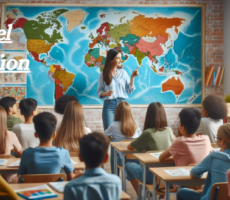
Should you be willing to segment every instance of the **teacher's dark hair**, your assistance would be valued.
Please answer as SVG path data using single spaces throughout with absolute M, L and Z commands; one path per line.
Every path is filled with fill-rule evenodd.
M 167 125 L 167 121 L 166 114 L 164 108 L 162 104 L 158 102 L 154 102 L 149 105 L 147 111 L 144 126 L 144 130 L 151 128 L 154 128 L 155 130 L 155 132 L 159 130 L 164 130 Z
M 111 62 L 117 55 L 117 54 L 121 53 L 116 49 L 110 49 L 107 54 L 107 55 L 103 71 L 103 81 L 107 84 L 105 85 L 110 85 L 112 81 L 112 69 Z

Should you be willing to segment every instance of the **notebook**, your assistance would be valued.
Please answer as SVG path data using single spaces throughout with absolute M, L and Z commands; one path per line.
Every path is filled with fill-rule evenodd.
M 45 185 L 42 185 L 35 187 L 28 188 L 17 190 L 14 191 L 21 197 L 25 199 L 43 199 L 57 197 L 59 196 L 53 192 L 48 185 L 44 184 Z
M 67 181 L 63 181 L 61 182 L 50 182 L 48 183 L 52 188 L 61 193 L 63 193 L 65 185 L 69 182 Z
M 151 155 L 155 157 L 155 158 L 159 158 L 159 156 L 160 156 L 162 152 L 157 152 L 155 153 L 148 153 Z
M 0 166 L 4 166 L 8 161 L 7 159 L 0 159 Z
M 78 163 L 76 162 L 71 159 L 71 164 L 74 165 Z
M 20 165 L 20 163 L 21 159 L 18 160 L 14 162 L 7 166 L 10 167 L 19 167 Z
M 177 168 L 179 169 L 171 170 L 164 170 L 165 172 L 171 176 L 190 176 L 190 170 L 192 169 L 185 170 L 187 169 L 181 168 Z

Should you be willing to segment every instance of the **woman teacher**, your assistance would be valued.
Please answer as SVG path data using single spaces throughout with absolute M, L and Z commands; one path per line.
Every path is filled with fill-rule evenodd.
M 128 98 L 127 92 L 129 94 L 130 94 L 134 91 L 135 87 L 134 86 L 134 78 L 139 75 L 138 70 L 138 68 L 132 72 L 131 79 L 125 70 L 120 68 L 122 63 L 121 54 L 117 49 L 110 49 L 107 54 L 107 55 L 104 67 L 103 72 L 101 72 L 99 78 L 97 91 L 98 97 L 104 100 L 102 115 L 104 129 L 105 131 L 114 120 L 114 117 L 117 105 L 122 101 L 123 101 Z

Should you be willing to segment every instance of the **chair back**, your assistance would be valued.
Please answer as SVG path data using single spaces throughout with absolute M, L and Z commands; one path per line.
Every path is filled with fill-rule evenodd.
M 77 151 L 69 151 L 70 158 L 71 157 L 79 157 L 80 153 L 80 150 L 75 150 Z
M 1 154 L 0 157 L 1 159 L 8 158 L 16 158 L 12 155 L 5 155 Z
M 210 200 L 230 200 L 230 196 L 228 196 L 228 183 L 226 182 L 222 182 L 224 183 L 217 183 L 212 186 L 211 195 L 211 196 Z
M 66 175 L 64 174 L 29 174 L 25 175 L 20 175 L 18 179 L 18 183 L 41 183 L 54 182 L 63 181 L 67 181 Z

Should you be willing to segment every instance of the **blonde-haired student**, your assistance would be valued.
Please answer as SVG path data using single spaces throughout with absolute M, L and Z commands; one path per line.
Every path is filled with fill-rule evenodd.
M 190 174 L 192 178 L 197 179 L 201 178 L 203 174 L 203 173 L 208 172 L 207 178 L 206 179 L 204 188 L 202 193 L 200 193 L 184 188 L 178 191 L 177 196 L 177 200 L 208 200 L 210 199 L 211 191 L 213 184 L 217 183 L 218 182 L 227 182 L 227 179 L 226 174 L 230 167 L 230 124 L 224 124 L 218 129 L 216 141 L 217 146 L 221 148 L 220 151 L 217 151 L 213 152 L 206 157 L 203 161 L 191 169 L 191 174 Z
M 200 125 L 196 132 L 197 134 L 201 134 L 209 136 L 211 143 L 215 143 L 215 136 L 216 138 L 218 128 L 222 125 L 223 125 L 223 119 L 226 118 L 227 114 L 227 108 L 224 99 L 216 95 L 208 95 L 204 100 L 202 104 L 202 116 L 203 116 L 201 120 Z
M 23 149 L 16 135 L 12 132 L 7 130 L 7 115 L 5 110 L 1 105 L 0 108 L 0 154 L 9 155 L 11 155 L 12 150 L 13 151 L 17 153 L 17 155 L 21 157 L 23 150 Z M 17 176 L 16 174 L 6 173 L 8 174 L 3 174 L 4 179 L 8 182 L 11 183 L 16 183 L 17 181 Z
M 11 200 L 17 200 L 18 198 L 17 194 L 13 191 L 13 190 L 1 176 L 0 174 L 0 199 Z
M 166 115 L 164 108 L 162 104 L 158 102 L 154 102 L 149 105 L 147 111 L 144 126 L 144 130 L 142 134 L 135 140 L 128 145 L 128 149 L 132 150 L 136 150 L 140 152 L 146 150 L 144 151 L 159 150 L 164 150 L 166 149 L 172 144 L 174 137 L 172 130 L 167 124 L 167 120 Z M 126 167 L 127 179 L 130 181 L 136 192 L 138 195 L 138 179 L 143 182 L 143 168 L 139 164 L 132 162 L 127 162 Z M 146 183 L 148 184 L 152 184 L 153 180 L 153 176 L 151 172 L 150 173 L 148 169 L 146 171 Z
M 159 159 L 162 163 L 164 161 L 172 155 L 176 166 L 186 166 L 190 164 L 199 163 L 213 150 L 208 136 L 204 135 L 199 135 L 198 137 L 195 133 L 197 129 L 199 126 L 201 118 L 201 114 L 199 110 L 195 108 L 184 108 L 179 114 L 180 122 L 179 129 L 182 135 L 181 137 L 178 137 L 170 147 L 160 155 Z
M 115 116 L 115 121 L 111 123 L 111 125 L 105 130 L 104 134 L 108 136 L 112 136 L 112 137 L 111 141 L 114 142 L 120 142 L 120 141 L 129 139 L 136 138 L 140 136 L 141 132 L 137 124 L 134 120 L 131 109 L 130 105 L 125 101 L 123 101 L 119 103 L 116 109 Z M 111 170 L 113 174 L 114 172 L 114 152 L 112 148 L 111 149 Z M 121 166 L 121 159 L 118 155 L 118 162 Z
M 60 126 L 58 130 L 57 131 L 57 135 L 54 141 L 55 146 L 60 147 L 62 147 L 71 151 L 79 150 L 79 142 L 82 137 L 86 134 L 91 133 L 91 131 L 89 128 L 85 127 L 85 122 L 84 111 L 82 105 L 77 101 L 70 101 L 67 105 L 65 109 L 63 118 Z

